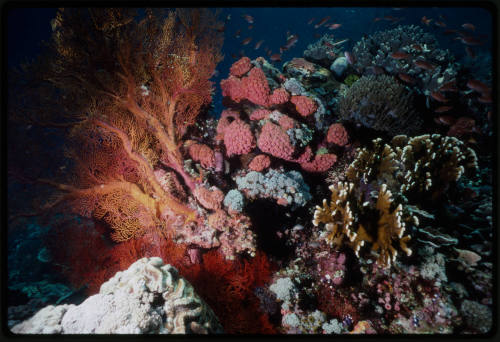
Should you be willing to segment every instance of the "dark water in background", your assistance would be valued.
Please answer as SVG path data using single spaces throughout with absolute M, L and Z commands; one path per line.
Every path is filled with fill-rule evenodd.
M 474 48 L 478 51 L 491 51 L 492 16 L 488 10 L 478 7 L 451 7 L 447 8 L 429 7 L 403 8 L 377 7 L 289 8 L 272 7 L 268 8 L 221 8 L 220 20 L 225 21 L 224 59 L 217 67 L 218 72 L 213 79 L 215 83 L 215 94 L 214 101 L 215 113 L 220 113 L 222 107 L 219 83 L 221 79 L 227 78 L 231 64 L 238 58 L 243 55 L 253 59 L 260 56 L 268 57 L 264 50 L 267 46 L 273 53 L 279 53 L 279 47 L 286 43 L 287 33 L 297 35 L 300 39 L 291 49 L 283 52 L 279 66 L 295 57 L 300 57 L 308 45 L 319 39 L 318 34 L 333 33 L 338 40 L 350 38 L 344 47 L 348 51 L 364 35 L 370 35 L 377 31 L 389 29 L 401 25 L 418 25 L 435 35 L 441 47 L 450 49 L 459 61 L 465 54 L 464 46 L 460 41 L 451 39 L 456 35 L 445 35 L 441 32 L 448 28 L 465 30 L 460 26 L 465 23 L 472 23 L 476 28 L 475 32 L 485 44 Z M 7 21 L 8 37 L 8 66 L 15 66 L 24 61 L 33 59 L 40 51 L 40 41 L 49 39 L 51 34 L 50 21 L 55 17 L 56 9 L 44 8 L 13 9 L 9 12 Z M 384 20 L 374 22 L 374 18 L 389 16 L 403 19 L 396 23 Z M 314 25 L 326 16 L 331 16 L 326 25 L 315 29 Z M 428 27 L 420 23 L 423 16 L 434 19 Z M 329 30 L 327 24 L 338 23 L 343 25 L 335 30 Z M 242 16 L 249 15 L 254 18 L 253 24 L 248 23 Z M 447 27 L 443 28 L 434 24 L 436 20 L 444 22 Z M 249 37 L 253 38 L 248 45 L 242 45 L 242 41 Z M 257 51 L 255 44 L 261 40 L 265 40 Z M 315 18 L 312 24 L 308 26 L 308 20 Z M 239 38 L 234 37 L 239 29 Z M 227 20 L 228 15 L 231 19 Z

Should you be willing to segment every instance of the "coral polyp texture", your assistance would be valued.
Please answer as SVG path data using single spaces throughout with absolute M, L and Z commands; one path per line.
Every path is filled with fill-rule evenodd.
M 8 106 L 8 140 L 7 325 L 13 333 L 255 334 L 491 334 L 494 320 L 494 261 L 493 152 L 496 116 L 493 93 L 491 18 L 483 8 L 347 8 L 186 8 L 63 8 L 45 11 L 17 9 L 8 24 L 9 41 L 30 44 L 20 27 L 52 29 L 39 57 L 26 64 L 17 60 L 22 49 L 9 49 Z M 52 10 L 54 17 L 43 19 Z
M 394 245 L 399 246 L 408 256 L 412 253 L 406 244 L 410 239 L 409 235 L 402 236 L 406 229 L 406 224 L 410 221 L 414 223 L 413 217 L 403 217 L 403 209 L 401 204 L 395 205 L 391 193 L 384 183 L 378 190 L 375 204 L 373 198 L 369 201 L 364 201 L 363 194 L 356 194 L 353 183 L 340 183 L 335 186 L 330 186 L 331 195 L 330 202 L 323 200 L 322 206 L 316 206 L 313 222 L 314 225 L 324 224 L 324 230 L 322 234 L 327 242 L 332 246 L 337 249 L 346 244 L 350 246 L 358 257 L 360 249 L 366 245 L 371 244 L 371 251 L 378 253 L 377 262 L 386 267 L 390 266 L 395 260 L 398 253 Z
M 414 108 L 413 97 L 411 93 L 407 91 L 403 85 L 396 81 L 393 77 L 385 75 L 371 76 L 363 76 L 351 85 L 339 102 L 339 113 L 342 118 L 375 130 L 386 132 L 391 135 L 404 134 L 409 134 L 417 132 L 422 124 L 422 121 Z

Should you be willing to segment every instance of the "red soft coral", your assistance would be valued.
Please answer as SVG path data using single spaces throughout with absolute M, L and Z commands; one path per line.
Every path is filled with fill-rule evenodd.
M 250 126 L 241 120 L 234 120 L 231 124 L 224 129 L 224 143 L 226 148 L 226 152 L 228 156 L 245 154 L 250 152 L 256 147 L 255 139 L 250 128 Z
M 335 123 L 330 126 L 327 133 L 327 137 L 326 139 L 328 143 L 336 144 L 336 145 L 340 146 L 344 146 L 348 143 L 349 139 L 348 133 L 347 132 L 343 125 L 339 123 Z
M 271 162 L 270 158 L 266 155 L 262 154 L 253 158 L 249 165 L 249 170 L 260 172 L 266 169 L 270 166 Z
M 234 63 L 233 64 L 230 69 L 230 74 L 237 77 L 241 77 L 247 73 L 252 67 L 250 59 L 247 57 L 242 57 L 242 58 Z
M 188 152 L 191 158 L 195 161 L 200 163 L 202 167 L 207 168 L 215 168 L 215 155 L 213 150 L 208 146 L 204 144 L 193 144 L 189 147 Z
M 314 160 L 310 162 L 306 162 L 301 164 L 302 169 L 303 169 L 308 172 L 324 172 L 330 169 L 331 166 L 336 162 L 337 158 L 338 157 L 334 154 L 317 154 Z
M 287 160 L 291 160 L 294 152 L 294 148 L 287 133 L 279 126 L 268 121 L 263 127 L 257 142 L 258 147 L 262 152 L 267 153 L 279 158 Z
M 290 97 L 290 94 L 283 88 L 278 88 L 274 90 L 269 99 L 270 104 L 272 105 L 276 105 L 283 104 L 289 101 Z
M 298 113 L 303 116 L 306 117 L 314 113 L 317 109 L 317 103 L 312 99 L 306 96 L 298 95 L 300 96 L 292 96 L 290 101 L 294 104 Z

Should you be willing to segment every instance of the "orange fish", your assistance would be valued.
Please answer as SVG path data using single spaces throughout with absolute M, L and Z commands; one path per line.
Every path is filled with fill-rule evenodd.
M 413 44 L 412 47 L 414 49 L 418 51 L 418 52 L 422 52 L 423 50 L 421 46 L 417 44 Z
M 253 37 L 249 37 L 245 39 L 240 43 L 243 45 L 247 45 L 251 42 L 252 38 Z
M 388 15 L 389 16 L 385 16 L 381 19 L 388 21 L 393 21 L 391 22 L 395 23 L 402 20 L 402 18 L 395 17 Z
M 435 91 L 431 93 L 431 97 L 434 99 L 439 102 L 448 102 L 448 100 L 443 94 L 438 91 Z
M 461 25 L 463 28 L 473 31 L 475 31 L 475 26 L 473 24 L 469 23 L 463 23 L 465 24 Z
M 307 24 L 310 25 L 315 21 L 315 17 L 314 17 L 310 19 Z
M 224 32 L 225 31 L 225 27 L 226 26 L 223 25 L 219 26 L 216 30 L 219 32 Z
M 483 44 L 480 40 L 474 37 L 470 36 L 464 36 L 460 37 L 453 38 L 456 40 L 461 40 L 464 44 L 472 46 L 481 45 Z
M 247 15 L 245 14 L 241 16 L 250 24 L 252 24 L 254 22 L 254 18 L 250 15 Z
M 426 25 L 429 26 L 430 22 L 434 19 L 429 18 L 429 20 L 425 15 L 423 18 L 422 16 L 421 22 Z
M 241 29 L 237 30 L 235 34 L 235 38 L 240 38 L 240 36 L 241 30 L 239 30 Z
M 264 41 L 265 40 L 261 40 L 257 42 L 255 46 L 255 50 L 259 49 L 262 44 Z
M 277 62 L 281 61 L 281 54 L 276 53 L 276 54 L 271 55 L 270 58 L 273 61 L 279 61 Z
M 465 49 L 468 56 L 473 59 L 476 57 L 474 50 L 469 46 L 465 46 L 467 47 Z
M 441 106 L 437 108 L 433 111 L 437 113 L 441 113 L 446 112 L 452 109 L 454 107 L 450 106 Z
M 248 27 L 248 31 L 249 30 L 253 29 L 253 25 L 249 25 Z
M 491 93 L 483 93 L 478 99 L 479 102 L 481 103 L 488 104 L 492 103 Z
M 415 79 L 408 75 L 403 73 L 399 73 L 398 76 L 401 80 L 405 82 L 410 84 L 414 84 L 415 83 Z
M 456 119 L 448 115 L 443 115 L 445 116 L 440 116 L 435 118 L 434 121 L 439 124 L 450 126 L 454 124 L 456 121 Z
M 443 34 L 450 35 L 448 34 L 453 34 L 457 32 L 457 30 L 453 29 L 447 29 L 443 31 Z
M 440 21 L 435 21 L 435 25 L 440 27 L 444 27 L 442 28 L 446 27 L 446 24 L 444 22 Z
M 414 62 L 415 66 L 416 66 L 422 69 L 427 70 L 432 70 L 436 67 L 435 65 L 424 60 L 419 60 Z
M 330 18 L 330 16 L 327 16 L 322 19 L 321 20 L 321 21 L 313 27 L 318 28 L 324 25 Z
M 484 83 L 478 80 L 469 80 L 466 85 L 467 85 L 467 87 L 481 93 L 487 93 L 491 91 L 491 89 Z
M 455 81 L 452 81 L 444 84 L 440 87 L 440 91 L 446 91 L 457 92 L 458 90 L 458 89 L 455 84 Z
M 330 31 L 331 30 L 334 30 L 339 28 L 343 25 L 341 24 L 336 23 L 329 26 Z
M 379 17 L 377 17 L 373 19 L 373 22 L 377 22 L 383 19 Z
M 401 51 L 396 51 L 398 52 L 393 52 L 390 56 L 391 58 L 398 59 L 405 59 L 409 57 L 410 55 L 406 53 Z

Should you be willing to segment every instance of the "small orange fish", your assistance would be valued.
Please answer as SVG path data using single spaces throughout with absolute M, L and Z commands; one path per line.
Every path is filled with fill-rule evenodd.
M 473 59 L 476 57 L 474 50 L 469 46 L 465 46 L 467 47 L 465 49 L 468 56 Z
M 435 100 L 439 102 L 444 102 L 444 103 L 449 101 L 443 94 L 438 91 L 435 91 L 431 93 L 431 97 Z
M 418 52 L 422 52 L 423 50 L 421 46 L 417 44 L 413 44 L 412 47 L 414 49 L 418 51 Z
M 248 27 L 248 31 L 249 30 L 253 29 L 253 25 L 249 25 Z
M 470 36 L 463 36 L 461 37 L 457 37 L 453 39 L 457 40 L 461 40 L 463 44 L 464 44 L 472 46 L 481 45 L 484 44 L 478 39 L 474 37 Z
M 272 54 L 270 57 L 271 60 L 273 61 L 277 61 L 277 62 L 281 61 L 281 54 L 275 53 L 277 54 Z
M 461 25 L 463 28 L 473 31 L 475 31 L 475 26 L 473 24 L 469 23 L 463 23 L 465 24 Z
M 391 58 L 398 59 L 405 59 L 409 57 L 410 55 L 406 53 L 401 51 L 396 51 L 398 52 L 393 52 L 390 56 Z
M 415 66 L 416 66 L 422 69 L 427 70 L 432 70 L 436 67 L 435 65 L 424 60 L 419 60 L 414 62 Z
M 434 19 L 429 18 L 429 20 L 425 15 L 423 18 L 422 16 L 421 22 L 426 25 L 429 26 L 430 22 Z
M 253 37 L 249 37 L 245 39 L 240 43 L 243 45 L 247 45 L 251 42 L 252 38 Z
M 483 93 L 478 99 L 479 102 L 481 103 L 488 104 L 492 103 L 491 93 Z
M 445 116 L 440 116 L 435 118 L 434 121 L 439 124 L 450 126 L 454 124 L 456 121 L 456 119 L 448 115 L 443 115 Z
M 410 84 L 414 84 L 415 83 L 415 79 L 408 75 L 403 73 L 399 73 L 398 76 L 401 80 L 405 82 Z
M 330 31 L 331 30 L 334 30 L 339 28 L 343 25 L 341 24 L 336 23 L 329 26 Z
M 315 21 L 315 17 L 314 17 L 310 19 L 307 24 L 310 25 Z
M 481 93 L 487 93 L 491 91 L 491 89 L 484 83 L 478 80 L 469 80 L 466 85 L 467 85 L 467 87 Z
M 241 30 L 239 30 L 241 29 L 237 30 L 235 34 L 235 38 L 240 38 L 240 36 Z
M 327 16 L 322 19 L 321 20 L 319 23 L 314 26 L 314 28 L 318 28 L 324 25 L 330 18 L 330 16 Z
M 225 27 L 226 26 L 222 25 L 220 26 L 216 29 L 218 33 L 219 32 L 224 32 L 225 31 Z
M 434 112 L 439 113 L 443 113 L 448 111 L 452 109 L 454 107 L 450 106 L 441 106 L 437 108 L 434 111 Z
M 440 21 L 435 21 L 435 25 L 440 27 L 444 27 L 443 28 L 447 26 L 444 22 Z
M 447 29 L 443 31 L 443 34 L 448 35 L 452 34 L 457 33 L 457 30 L 453 29 Z
M 265 40 L 261 40 L 257 42 L 255 46 L 255 50 L 259 49 L 262 44 L 264 41 Z
M 373 22 L 377 22 L 383 19 L 379 17 L 377 17 L 373 19 Z
M 254 18 L 250 15 L 245 14 L 241 16 L 250 24 L 252 24 L 254 22 Z
M 457 92 L 458 90 L 458 89 L 455 84 L 455 81 L 451 81 L 451 82 L 446 83 L 441 86 L 439 90 L 442 91 L 446 91 Z

